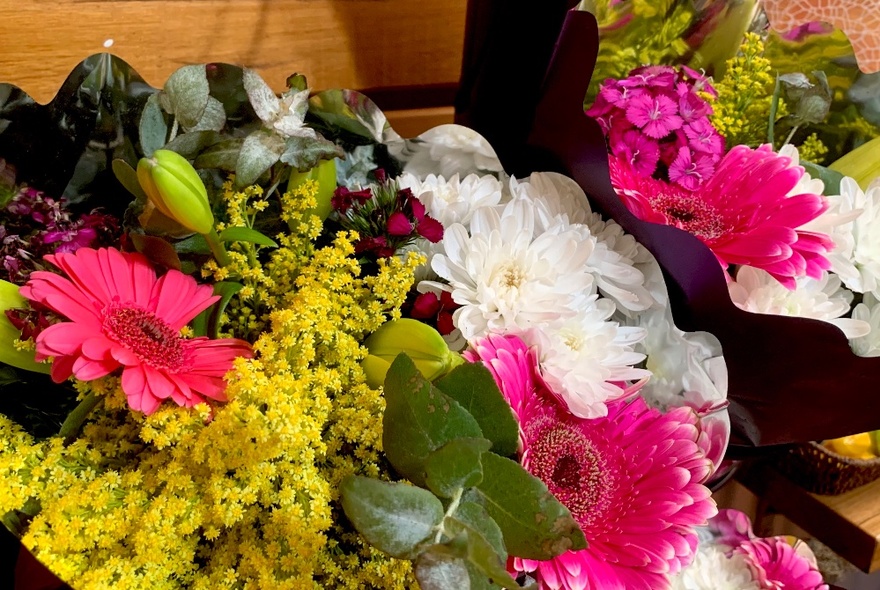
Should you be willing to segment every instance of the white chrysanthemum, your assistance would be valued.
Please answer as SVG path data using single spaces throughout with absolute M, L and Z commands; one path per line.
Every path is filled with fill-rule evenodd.
M 831 258 L 833 271 L 839 274 L 847 287 L 857 292 L 864 293 L 871 292 L 880 296 L 880 178 L 870 184 L 867 191 L 863 191 L 853 179 L 846 177 L 841 181 L 841 191 L 839 208 L 841 213 L 845 215 L 849 212 L 862 212 L 842 230 L 847 235 L 842 239 L 841 260 Z M 834 234 L 833 239 L 840 239 Z
M 606 403 L 622 396 L 626 392 L 619 383 L 643 379 L 651 375 L 648 371 L 632 367 L 644 360 L 644 355 L 634 352 L 633 346 L 645 336 L 644 330 L 636 327 L 625 327 L 608 320 L 616 309 L 611 301 L 593 296 L 579 298 L 575 305 L 578 313 L 556 325 L 535 328 L 520 334 L 525 343 L 534 349 L 537 355 L 540 376 L 549 390 L 563 400 L 572 414 L 582 418 L 596 418 L 608 415 Z
M 403 170 L 424 179 L 430 174 L 437 174 L 449 178 L 456 174 L 463 176 L 473 173 L 502 172 L 503 168 L 497 154 L 488 141 L 475 131 L 464 126 L 453 124 L 445 124 L 433 128 L 419 135 L 416 142 L 407 142 L 407 148 L 413 151 Z
M 706 332 L 685 333 L 674 325 L 669 308 L 656 308 L 641 313 L 633 321 L 646 331 L 646 337 L 636 349 L 647 354 L 646 368 L 651 372 L 651 378 L 640 391 L 649 403 L 664 410 L 686 404 L 701 407 L 718 406 L 727 399 L 728 385 L 728 374 L 720 343 L 714 336 Z
M 800 194 L 809 194 L 822 195 L 825 189 L 824 182 L 820 179 L 816 178 L 812 178 L 808 172 L 804 171 L 804 174 L 799 178 L 798 182 L 789 192 L 786 196 L 792 196 Z M 795 145 L 790 144 L 786 144 L 778 150 L 778 154 L 790 158 L 791 162 L 790 167 L 800 166 L 799 153 Z
M 866 335 L 850 340 L 850 344 L 853 351 L 856 355 L 864 357 L 875 357 L 880 356 L 880 300 L 871 293 L 864 294 L 863 301 L 854 307 L 852 314 L 852 318 L 866 322 L 870 327 L 870 332 Z
M 432 268 L 449 286 L 439 286 L 451 291 L 454 301 L 461 306 L 454 314 L 455 324 L 468 340 L 490 333 L 502 333 L 514 329 L 522 331 L 531 327 L 555 322 L 575 314 L 572 304 L 578 294 L 590 294 L 594 291 L 593 279 L 586 269 L 586 262 L 592 252 L 593 242 L 585 238 L 586 230 L 573 227 L 536 232 L 535 212 L 542 204 L 518 200 L 508 204 L 500 211 L 494 207 L 485 207 L 476 211 L 471 222 L 472 236 L 462 224 L 454 224 L 446 228 L 444 236 L 445 253 L 433 257 Z
M 839 277 L 830 273 L 824 273 L 822 279 L 818 280 L 808 277 L 800 277 L 796 279 L 797 285 L 794 290 L 788 290 L 765 271 L 751 267 L 739 267 L 735 281 L 729 282 L 728 286 L 731 299 L 737 306 L 746 311 L 757 313 L 809 318 L 821 320 L 834 324 L 843 331 L 847 338 L 855 338 L 866 335 L 870 328 L 865 321 L 840 317 L 848 313 L 853 297 L 852 293 L 844 288 Z
M 754 580 L 744 555 L 736 554 L 728 558 L 723 550 L 716 545 L 707 545 L 701 544 L 691 565 L 682 570 L 679 574 L 670 576 L 671 590 L 760 590 L 761 586 Z
M 597 242 L 588 263 L 589 271 L 594 274 L 599 292 L 614 301 L 619 309 L 627 315 L 647 309 L 656 302 L 646 285 L 645 276 L 637 266 L 636 258 L 645 263 L 651 257 L 632 237 L 624 233 L 622 228 L 613 221 L 606 222 L 596 213 L 592 212 L 586 194 L 575 181 L 561 174 L 550 172 L 533 173 L 526 181 L 518 181 L 512 177 L 509 183 L 511 196 L 532 202 L 541 201 L 546 207 L 547 217 L 539 217 L 538 222 L 540 226 L 558 225 L 562 219 L 572 224 L 584 224 Z
M 401 188 L 409 188 L 424 205 L 428 214 L 446 227 L 458 222 L 468 227 L 474 211 L 481 207 L 498 205 L 502 199 L 502 185 L 495 176 L 470 174 L 461 179 L 457 173 L 447 180 L 442 176 L 431 174 L 421 180 L 411 173 L 404 173 L 398 179 Z

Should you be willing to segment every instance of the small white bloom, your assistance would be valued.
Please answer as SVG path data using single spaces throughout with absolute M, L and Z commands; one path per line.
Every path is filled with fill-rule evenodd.
M 430 174 L 422 180 L 410 173 L 404 173 L 397 179 L 401 189 L 408 188 L 425 206 L 427 213 L 446 227 L 458 222 L 468 227 L 474 211 L 481 207 L 498 205 L 502 199 L 502 185 L 495 176 L 470 174 L 461 179 L 457 173 L 447 180 L 442 176 Z
M 551 323 L 574 315 L 572 304 L 579 294 L 591 294 L 594 288 L 592 276 L 586 269 L 586 263 L 593 249 L 593 242 L 584 238 L 584 232 L 572 227 L 536 233 L 535 210 L 541 207 L 540 202 L 530 206 L 521 199 L 510 203 L 499 211 L 493 207 L 484 207 L 475 212 L 471 221 L 471 235 L 462 224 L 454 224 L 446 228 L 444 238 L 445 253 L 433 257 L 432 269 L 449 284 L 440 287 L 451 291 L 454 301 L 462 306 L 454 314 L 455 324 L 469 341 L 488 332 L 502 333 L 512 329 L 522 331 L 531 327 Z
M 296 91 L 292 89 L 278 97 L 274 93 L 261 77 L 253 70 L 246 68 L 243 71 L 243 81 L 244 87 L 255 112 L 266 127 L 276 132 L 285 138 L 294 137 L 317 138 L 316 132 L 312 129 L 304 126 L 304 121 L 308 108 L 309 90 Z
M 852 313 L 852 318 L 858 320 L 866 322 L 870 327 L 870 331 L 867 335 L 849 340 L 852 349 L 856 355 L 864 357 L 875 357 L 880 356 L 880 301 L 877 297 L 870 293 L 866 293 L 863 298 L 862 302 L 855 306 Z
M 880 296 L 880 179 L 873 181 L 869 186 L 867 191 L 863 191 L 853 179 L 846 177 L 841 182 L 840 188 L 841 192 L 838 208 L 841 214 L 845 215 L 851 212 L 862 212 L 842 229 L 844 236 L 839 237 L 835 234 L 832 238 L 841 242 L 840 260 L 832 257 L 832 270 L 840 275 L 847 287 L 857 292 L 864 293 L 871 292 Z
M 820 280 L 808 277 L 798 277 L 796 288 L 789 291 L 764 270 L 743 266 L 737 271 L 736 280 L 727 284 L 732 302 L 745 311 L 757 313 L 809 318 L 826 321 L 835 325 L 843 331 L 847 338 L 855 338 L 866 335 L 871 328 L 865 321 L 840 317 L 849 312 L 853 296 L 851 292 L 843 288 L 839 276 L 825 272 Z
M 816 178 L 812 178 L 808 172 L 804 171 L 797 184 L 788 192 L 787 196 L 791 196 L 801 194 L 809 194 L 822 195 L 825 189 L 824 182 L 820 179 Z M 791 162 L 790 167 L 800 166 L 799 153 L 795 145 L 790 144 L 786 144 L 779 149 L 778 154 L 790 158 Z
M 501 163 L 489 142 L 474 130 L 455 124 L 444 124 L 431 129 L 421 134 L 416 141 L 406 141 L 406 148 L 412 152 L 403 170 L 422 178 L 438 173 L 447 178 L 457 174 L 464 176 L 473 173 L 499 173 L 503 171 Z
M 723 550 L 716 545 L 701 543 L 696 554 L 693 562 L 676 575 L 670 576 L 671 590 L 760 590 L 761 586 L 754 580 L 744 556 L 739 554 L 735 554 L 728 558 Z
M 648 371 L 632 367 L 644 360 L 644 355 L 634 352 L 633 346 L 646 336 L 644 330 L 636 327 L 627 327 L 608 320 L 616 309 L 611 301 L 592 295 L 578 299 L 574 306 L 578 313 L 556 325 L 536 327 L 521 334 L 524 342 L 536 351 L 540 376 L 549 390 L 563 400 L 571 413 L 578 417 L 591 419 L 607 415 L 606 403 L 622 396 L 625 392 L 619 383 L 643 379 L 651 375 Z

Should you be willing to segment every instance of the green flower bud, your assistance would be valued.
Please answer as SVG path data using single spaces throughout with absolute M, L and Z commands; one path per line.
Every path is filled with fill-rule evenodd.
M 318 191 L 316 197 L 317 204 L 315 208 L 307 212 L 318 216 L 321 220 L 325 220 L 332 211 L 331 199 L 337 187 L 336 178 L 336 163 L 334 159 L 320 161 L 316 166 L 305 172 L 292 171 L 288 184 L 288 192 L 300 186 L 307 180 L 317 181 Z
M 208 234 L 213 228 L 214 220 L 205 186 L 194 168 L 185 158 L 173 151 L 161 149 L 155 151 L 151 158 L 143 158 L 138 162 L 137 174 L 140 185 L 159 211 L 189 229 L 200 234 Z
M 3 312 L 0 316 L 0 362 L 21 369 L 49 374 L 51 370 L 51 365 L 47 363 L 39 363 L 34 360 L 35 355 L 33 351 L 16 350 L 14 343 L 19 339 L 21 334 L 9 320 Z M 12 283 L 0 280 L 0 306 L 4 310 L 15 308 L 22 308 L 26 306 L 25 300 L 19 293 L 19 287 Z
M 391 364 L 400 353 L 406 353 L 413 361 L 423 376 L 431 381 L 441 377 L 465 360 L 460 355 L 451 351 L 439 332 L 430 326 L 416 320 L 404 318 L 399 320 L 393 320 L 385 323 L 364 342 L 370 353 L 362 364 L 367 374 L 368 384 L 375 387 L 384 383 L 385 375 Z
M 829 168 L 855 180 L 864 192 L 872 181 L 880 175 L 880 137 L 877 137 L 846 154 L 831 164 Z

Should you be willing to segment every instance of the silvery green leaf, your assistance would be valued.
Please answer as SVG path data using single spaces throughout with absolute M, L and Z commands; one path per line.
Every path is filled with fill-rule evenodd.
M 166 145 L 165 148 L 174 151 L 189 160 L 196 158 L 206 148 L 214 145 L 220 142 L 224 138 L 217 131 L 211 130 L 204 130 L 200 131 L 193 131 L 180 134 Z
M 270 125 L 278 118 L 281 112 L 281 102 L 272 90 L 259 75 L 255 71 L 248 68 L 243 68 L 243 85 L 256 114 L 265 124 Z
M 246 186 L 254 183 L 267 170 L 278 161 L 285 148 L 284 140 L 276 134 L 264 130 L 260 130 L 253 133 L 246 138 L 241 148 L 236 165 L 236 185 L 241 186 Z
M 210 89 L 206 74 L 205 64 L 184 66 L 172 73 L 164 87 L 170 109 L 181 125 L 186 128 L 194 127 L 201 118 L 207 106 Z
M 281 115 L 273 124 L 274 129 L 287 137 L 304 137 L 313 138 L 317 136 L 314 130 L 304 126 L 304 119 L 309 107 L 308 99 L 309 97 L 309 90 L 301 91 L 290 91 L 281 96 Z
M 320 92 L 311 97 L 309 101 L 309 107 L 311 112 L 331 126 L 337 126 L 357 135 L 382 143 L 386 132 L 390 127 L 384 114 L 375 103 L 363 94 L 357 91 L 340 89 L 333 89 Z
M 284 152 L 279 159 L 302 173 L 316 166 L 321 159 L 332 159 L 344 155 L 340 147 L 320 136 L 313 138 L 291 137 L 286 140 Z
M 139 132 L 141 148 L 146 156 L 150 157 L 156 150 L 161 148 L 165 145 L 168 132 L 168 128 L 159 104 L 159 100 L 157 94 L 153 94 L 148 98 L 141 115 L 139 123 Z
M 236 171 L 236 167 L 244 141 L 242 138 L 233 138 L 216 143 L 196 157 L 194 164 L 195 168 L 216 168 L 232 172 Z
M 214 97 L 209 96 L 204 113 L 196 125 L 189 127 L 185 127 L 186 130 L 191 132 L 198 131 L 215 131 L 219 132 L 225 126 L 226 120 L 226 114 L 222 103 Z

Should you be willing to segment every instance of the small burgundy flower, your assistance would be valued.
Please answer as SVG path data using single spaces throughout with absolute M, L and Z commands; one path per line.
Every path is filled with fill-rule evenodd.
M 407 236 L 411 234 L 413 230 L 413 225 L 407 217 L 406 215 L 400 212 L 395 212 L 388 218 L 387 230 L 390 235 L 397 236 Z
M 452 333 L 455 328 L 453 320 L 453 312 L 460 306 L 455 303 L 450 292 L 441 291 L 439 297 L 433 292 L 420 293 L 414 300 L 409 316 L 415 319 L 426 320 L 429 325 L 433 325 L 444 336 Z
M 342 214 L 347 213 L 352 206 L 361 205 L 372 198 L 372 192 L 369 188 L 356 191 L 351 191 L 343 186 L 339 186 L 331 199 L 332 208 Z

